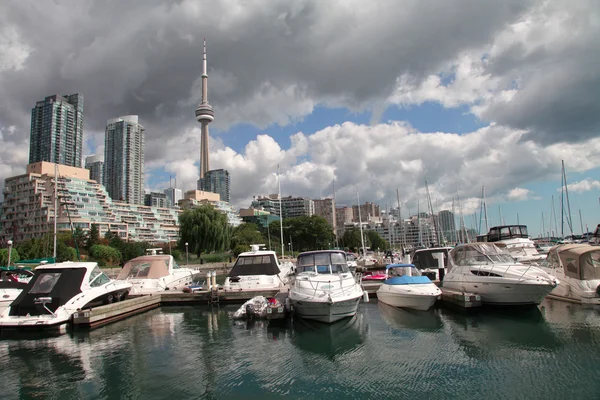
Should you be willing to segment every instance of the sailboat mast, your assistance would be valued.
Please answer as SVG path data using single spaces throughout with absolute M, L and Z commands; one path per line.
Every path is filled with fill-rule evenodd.
M 399 190 L 397 187 L 397 201 L 399 213 L 398 219 L 399 219 L 400 228 L 402 229 L 402 248 L 404 251 L 404 249 L 406 245 L 406 232 L 403 225 L 402 215 L 400 202 L 399 195 Z
M 572 220 L 568 190 L 567 182 L 566 173 L 564 165 L 564 160 L 562 160 L 562 169 L 564 180 L 564 186 L 567 204 L 568 219 L 568 223 L 571 235 L 572 237 L 574 233 L 573 231 Z
M 483 197 L 483 206 L 484 216 L 486 231 L 485 233 L 489 232 L 488 219 L 487 209 L 485 195 L 485 187 L 484 185 L 482 189 Z
M 53 233 L 53 258 L 56 263 L 57 249 L 57 230 L 58 206 L 58 198 L 57 194 L 58 180 L 58 164 L 55 164 L 54 188 L 54 210 Z
M 281 242 L 282 258 L 283 260 L 284 254 L 284 246 L 283 223 L 282 205 L 281 186 L 279 171 L 279 165 L 277 165 L 277 169 L 278 189 L 279 200 L 280 222 Z
M 337 229 L 337 211 L 336 213 L 337 207 L 336 203 L 335 186 L 335 180 L 334 178 L 332 183 L 333 197 L 333 213 L 332 220 L 334 221 L 334 225 L 336 228 L 334 232 L 336 247 L 337 248 L 339 248 L 338 238 Z
M 582 235 L 585 233 L 583 229 L 582 217 L 581 213 L 581 209 L 579 209 L 579 213 L 580 223 Z
M 361 243 L 363 252 L 363 257 L 366 257 L 366 251 L 364 241 L 363 231 L 361 215 L 361 207 L 359 197 L 359 192 L 357 188 L 357 201 L 358 205 L 359 223 L 361 239 Z

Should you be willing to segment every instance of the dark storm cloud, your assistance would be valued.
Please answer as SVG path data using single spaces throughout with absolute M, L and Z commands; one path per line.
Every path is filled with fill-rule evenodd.
M 439 65 L 460 51 L 485 44 L 496 32 L 521 15 L 528 7 L 524 1 L 486 2 L 461 1 L 433 3 L 384 1 L 378 3 L 305 1 L 283 2 L 261 1 L 73 1 L 48 2 L 32 1 L 9 2 L 0 7 L 0 20 L 5 28 L 15 30 L 31 51 L 22 69 L 0 72 L 0 125 L 17 127 L 17 136 L 22 142 L 29 136 L 29 112 L 35 101 L 54 93 L 82 92 L 85 97 L 85 132 L 103 132 L 106 119 L 123 114 L 138 114 L 147 131 L 148 141 L 179 134 L 185 128 L 194 125 L 194 102 L 200 94 L 189 92 L 201 73 L 202 37 L 208 40 L 209 76 L 224 77 L 218 81 L 229 87 L 216 87 L 209 77 L 209 98 L 218 115 L 213 126 L 225 129 L 235 123 L 248 122 L 263 126 L 273 123 L 273 115 L 303 116 L 307 111 L 295 108 L 294 102 L 305 99 L 313 104 L 323 103 L 360 108 L 389 95 L 397 76 L 403 73 L 419 76 L 434 72 Z M 255 105 L 250 113 L 246 109 L 267 82 L 275 92 L 295 87 L 298 98 Z M 149 161 L 160 155 L 150 151 Z

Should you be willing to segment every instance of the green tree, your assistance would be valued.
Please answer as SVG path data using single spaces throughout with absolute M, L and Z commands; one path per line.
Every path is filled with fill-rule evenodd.
M 227 217 L 215 209 L 210 205 L 205 205 L 185 211 L 179 216 L 180 234 L 180 246 L 187 242 L 189 245 L 189 251 L 196 254 L 199 258 L 203 252 L 222 251 L 226 249 L 230 244 L 231 234 L 231 229 L 227 221 Z
M 253 223 L 244 223 L 234 228 L 233 228 L 232 232 L 230 248 L 234 249 L 238 246 L 242 246 L 246 249 L 243 251 L 248 251 L 251 244 L 266 244 L 266 241 L 262 233 L 258 231 L 258 226 Z
M 4 248 L 0 249 L 0 266 L 8 266 L 8 249 Z M 19 261 L 20 260 L 18 251 L 14 248 L 11 248 L 11 257 L 10 262 L 14 267 L 15 262 Z
M 371 249 L 375 250 L 379 249 L 380 250 L 384 250 L 388 249 L 389 245 L 387 241 L 386 241 L 375 231 L 367 231 L 366 234 L 368 241 L 370 245 Z
M 323 217 L 314 215 L 310 217 L 304 216 L 283 219 L 284 235 L 284 243 L 286 247 L 291 244 L 294 251 L 302 251 L 329 248 L 335 239 L 333 229 Z M 278 222 L 274 221 L 269 226 L 271 233 L 271 240 L 276 240 L 280 247 L 280 227 Z
M 116 265 L 120 264 L 121 260 L 121 253 L 115 248 L 109 246 L 99 245 L 95 245 L 90 248 L 90 256 L 100 263 L 104 265 Z
M 360 229 L 352 228 L 353 229 L 346 230 L 342 236 L 341 241 L 344 246 L 354 250 L 359 249 L 362 245 L 361 240 Z M 367 243 L 364 244 L 367 245 Z
M 92 224 L 90 230 L 88 234 L 86 246 L 88 250 L 93 246 L 100 243 L 100 237 L 99 230 L 97 224 Z

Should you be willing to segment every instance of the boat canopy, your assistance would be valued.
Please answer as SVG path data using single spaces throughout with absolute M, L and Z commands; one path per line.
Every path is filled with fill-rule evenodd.
M 87 268 L 83 267 L 72 267 L 70 268 L 51 268 L 37 269 L 30 281 L 11 305 L 9 315 L 14 316 L 38 315 L 49 314 L 40 304 L 36 304 L 36 299 L 45 297 L 51 300 L 45 305 L 49 310 L 54 311 L 66 303 L 77 294 L 81 293 L 81 286 L 84 278 L 87 272 Z
M 404 275 L 402 276 L 396 276 L 389 278 L 384 281 L 384 284 L 391 285 L 402 285 L 419 284 L 423 284 L 432 283 L 432 281 L 426 276 L 417 275 L 419 276 L 412 276 Z
M 158 279 L 162 277 L 170 275 L 169 267 L 171 256 L 167 255 L 155 255 L 153 256 L 143 256 L 135 258 L 127 262 L 119 274 L 116 280 L 139 279 Z
M 490 229 L 487 235 L 487 242 L 493 242 L 509 239 L 516 238 L 529 238 L 527 227 L 526 225 L 510 225 L 506 226 L 498 226 L 490 228 Z
M 451 264 L 458 266 L 473 265 L 479 265 L 489 263 L 511 263 L 515 261 L 506 250 L 492 243 L 473 243 L 460 245 L 450 251 L 450 258 Z
M 600 247 L 583 244 L 572 244 L 555 247 L 548 257 L 548 263 L 554 267 L 558 266 L 557 254 L 560 259 L 560 263 L 564 268 L 564 272 L 566 276 L 580 280 L 596 280 L 600 279 Z
M 444 259 L 444 266 L 448 266 L 448 252 L 452 249 L 448 247 L 446 248 L 437 248 L 418 250 L 415 253 L 412 261 L 417 269 L 438 269 L 438 258 L 443 255 Z
M 274 254 L 254 254 L 250 253 L 249 255 L 239 255 L 234 265 L 228 275 L 228 277 L 255 275 L 278 275 L 280 271 Z
M 298 256 L 297 263 L 297 273 L 308 272 L 315 272 L 321 274 L 348 272 L 349 271 L 346 259 L 346 253 L 343 251 L 332 251 L 315 251 L 302 253 Z

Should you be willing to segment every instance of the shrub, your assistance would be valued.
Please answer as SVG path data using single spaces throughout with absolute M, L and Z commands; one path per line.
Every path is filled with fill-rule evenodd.
M 118 250 L 114 248 L 109 246 L 99 245 L 93 245 L 90 249 L 90 256 L 94 258 L 97 262 L 101 262 L 105 265 L 118 265 L 121 261 L 121 254 Z

